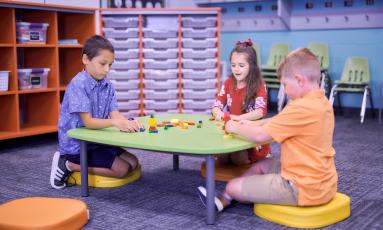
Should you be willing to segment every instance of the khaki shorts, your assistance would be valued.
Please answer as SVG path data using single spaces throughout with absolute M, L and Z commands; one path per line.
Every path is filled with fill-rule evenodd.
M 253 167 L 261 167 L 261 171 L 265 174 L 248 176 L 244 178 L 242 186 L 241 197 L 249 202 L 258 203 L 278 204 L 285 205 L 298 205 L 298 188 L 291 182 L 283 178 L 280 173 L 281 169 L 280 161 L 270 158 L 257 162 Z

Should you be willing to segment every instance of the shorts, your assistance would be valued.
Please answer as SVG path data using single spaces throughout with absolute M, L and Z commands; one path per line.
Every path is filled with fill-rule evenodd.
M 281 165 L 279 161 L 271 158 L 266 159 L 261 161 L 255 164 L 260 167 L 265 174 L 248 176 L 244 178 L 242 186 L 241 195 L 247 201 L 255 203 L 263 203 L 274 204 L 289 205 L 298 206 L 298 189 L 291 181 L 284 179 L 281 175 Z
M 111 168 L 116 157 L 120 155 L 124 152 L 126 152 L 125 150 L 119 147 L 110 146 L 93 144 L 88 144 L 88 149 L 87 153 L 88 159 L 88 167 L 107 168 Z M 80 154 L 65 154 L 66 159 L 71 162 L 80 165 Z

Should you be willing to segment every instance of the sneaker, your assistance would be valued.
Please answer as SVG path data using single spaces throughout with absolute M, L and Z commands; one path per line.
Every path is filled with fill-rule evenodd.
M 199 196 L 202 202 L 205 207 L 207 206 L 207 191 L 204 186 L 199 186 L 197 189 Z M 214 197 L 214 200 L 215 206 L 218 212 L 221 212 L 227 205 L 227 204 L 222 202 L 217 196 L 216 194 Z
M 61 156 L 59 152 L 55 152 L 52 162 L 50 178 L 50 183 L 53 188 L 57 189 L 61 189 L 65 187 L 66 187 L 66 181 L 68 176 L 70 172 L 67 168 L 66 165 L 66 160 L 64 156 Z

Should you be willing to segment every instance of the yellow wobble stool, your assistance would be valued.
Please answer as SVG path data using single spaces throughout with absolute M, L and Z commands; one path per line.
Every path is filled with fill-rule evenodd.
M 0 206 L 0 229 L 5 230 L 49 230 L 53 229 L 58 230 L 78 230 L 88 223 L 88 212 L 87 205 L 80 200 L 75 199 L 63 198 L 33 197 L 28 198 L 22 198 L 10 201 L 1 205 Z
M 107 177 L 96 175 L 88 174 L 88 186 L 100 188 L 106 188 L 122 186 L 131 183 L 135 181 L 141 177 L 141 167 L 140 164 L 137 168 L 123 178 L 115 178 Z M 81 176 L 80 172 L 73 172 L 68 178 L 68 183 L 77 185 L 81 185 Z
M 332 200 L 326 204 L 318 206 L 303 207 L 287 206 L 282 205 L 262 204 L 254 204 L 254 213 L 258 216 L 265 219 L 270 221 L 276 223 L 290 227 L 301 228 L 318 228 L 327 226 L 348 218 L 350 215 L 350 198 L 344 194 L 337 193 Z

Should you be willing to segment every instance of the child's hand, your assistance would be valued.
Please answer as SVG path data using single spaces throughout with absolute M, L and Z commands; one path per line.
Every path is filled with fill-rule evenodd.
M 215 118 L 217 121 L 222 121 L 222 120 L 224 116 L 224 112 L 220 111 L 218 111 L 217 113 L 216 111 Z
M 238 121 L 240 120 L 240 116 L 236 115 L 232 115 L 231 113 L 230 118 L 231 120 Z
M 118 128 L 120 131 L 129 132 L 135 132 L 139 131 L 140 126 L 140 124 L 142 128 L 142 124 L 140 123 L 136 120 L 117 119 L 116 119 L 114 121 L 114 126 Z
M 228 133 L 235 133 L 235 131 L 237 128 L 239 124 L 237 121 L 230 120 L 226 123 L 225 127 L 225 131 Z
M 238 120 L 239 124 L 245 125 L 249 125 L 254 124 L 254 121 L 246 120 L 239 120 L 239 122 Z

